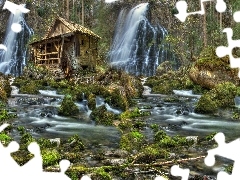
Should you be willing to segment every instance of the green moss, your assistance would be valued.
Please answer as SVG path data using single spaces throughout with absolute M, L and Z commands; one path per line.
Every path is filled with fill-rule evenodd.
M 137 131 L 133 131 L 122 135 L 120 142 L 120 148 L 128 151 L 136 150 L 140 150 L 144 143 L 145 143 L 145 139 L 144 135 Z
M 17 117 L 16 114 L 11 114 L 5 109 L 1 109 L 0 112 L 0 122 L 4 122 L 13 118 L 16 118 Z
M 0 141 L 4 144 L 9 144 L 13 139 L 8 135 L 4 133 L 0 133 Z
M 21 149 L 26 149 L 31 142 L 35 142 L 35 140 L 30 133 L 25 132 L 21 137 L 20 139 Z
M 166 137 L 167 137 L 167 135 L 165 131 L 161 130 L 157 132 L 156 133 L 154 136 L 154 140 L 155 142 L 159 142 L 160 141 Z
M 200 69 L 214 70 L 218 69 L 222 69 L 231 71 L 235 71 L 234 70 L 230 68 L 229 62 L 229 58 L 227 56 L 222 58 L 219 58 L 216 54 L 216 47 L 209 46 L 209 47 L 204 48 L 200 55 L 200 56 L 195 65 Z
M 71 180 L 79 180 L 84 173 L 85 175 L 88 171 L 88 168 L 87 168 L 83 166 L 72 166 L 66 171 L 66 175 L 68 175 Z
M 202 113 L 211 113 L 215 112 L 218 108 L 224 108 L 229 107 L 234 105 L 234 97 L 236 96 L 237 92 L 237 88 L 233 83 L 229 82 L 225 82 L 225 83 L 218 84 L 216 87 L 212 89 L 208 92 L 201 96 L 201 97 L 197 103 L 195 110 L 195 112 Z
M 108 112 L 105 106 L 106 105 L 103 105 L 99 107 L 94 109 L 92 112 L 90 116 L 94 121 L 95 119 L 96 124 L 99 124 L 109 126 L 113 125 L 113 121 L 119 119 L 119 116 L 111 112 Z
M 120 123 L 118 124 L 118 128 L 119 128 L 123 131 L 125 131 L 131 129 L 133 126 L 133 124 L 131 120 L 127 119 L 121 119 Z
M 93 174 L 91 177 L 92 179 L 105 180 L 112 180 L 112 179 L 111 175 L 102 168 L 98 168 Z
M 56 149 L 45 149 L 41 151 L 43 162 L 43 166 L 49 166 L 58 164 L 61 158 L 60 154 L 59 153 Z
M 200 89 L 189 77 L 189 69 L 183 67 L 176 71 L 168 71 L 160 76 L 156 76 L 150 77 L 148 78 L 145 84 L 146 85 L 152 88 L 152 92 L 154 93 L 165 94 L 173 94 L 173 90 L 189 90 L 193 89 L 194 91 L 193 90 L 194 93 L 198 92 L 198 94 Z
M 84 144 L 83 143 L 83 142 L 79 136 L 79 135 L 76 134 L 72 136 L 68 139 L 69 147 L 67 147 L 71 149 L 68 149 L 72 152 L 76 152 L 83 151 L 85 148 Z
M 44 89 L 45 89 L 44 85 L 45 86 L 47 85 L 46 81 L 42 80 L 38 80 L 26 79 L 23 77 L 19 77 L 15 79 L 13 85 L 17 86 L 18 88 L 19 86 L 19 92 L 25 94 L 39 94 L 39 90 Z
M 94 110 L 96 107 L 96 95 L 95 95 L 91 93 L 88 97 L 87 101 L 88 99 L 88 107 L 92 110 Z
M 59 115 L 68 116 L 73 116 L 78 115 L 79 111 L 79 109 L 75 104 L 71 96 L 69 95 L 65 95 L 65 96 L 58 111 Z
M 140 111 L 139 108 L 134 108 L 134 110 L 128 110 L 122 113 L 121 114 L 120 116 L 122 120 L 127 119 L 131 119 L 133 118 L 146 116 L 150 115 L 150 112 L 147 111 L 143 112 L 145 111 Z
M 0 87 L 0 101 L 6 103 L 7 101 L 7 94 L 4 89 Z
M 153 131 L 153 132 L 157 133 L 155 132 L 158 132 L 159 128 L 159 125 L 157 124 L 151 124 L 150 127 Z
M 34 155 L 29 153 L 27 150 L 21 150 L 11 153 L 12 156 L 15 161 L 21 166 L 25 164 L 31 159 L 35 156 Z
M 124 95 L 123 93 L 122 95 L 119 89 L 115 89 L 111 92 L 110 96 L 106 97 L 106 99 L 105 99 L 107 103 L 113 107 L 118 108 L 116 109 L 120 109 L 124 111 L 129 107 L 129 105 L 127 99 Z
M 36 140 L 38 141 L 37 142 L 41 149 L 50 148 L 57 147 L 57 143 L 56 142 L 52 143 L 49 139 L 41 138 Z
M 217 133 L 218 132 L 214 132 L 208 135 L 204 138 L 206 141 L 212 141 L 214 137 Z
M 156 143 L 162 148 L 168 148 L 166 149 L 173 148 L 179 148 L 183 146 L 188 147 L 192 145 L 193 145 L 194 142 L 192 140 L 188 140 L 184 137 L 177 136 L 171 137 L 166 135 L 165 131 L 161 130 L 159 131 L 155 134 L 154 139 L 155 143 Z
M 167 158 L 169 154 L 166 150 L 159 148 L 159 146 L 155 145 L 150 145 L 146 147 L 144 147 L 141 151 L 141 152 L 136 159 L 136 162 L 141 163 L 152 163 L 157 159 L 163 158 Z
M 207 93 L 203 95 L 202 95 L 198 102 L 197 103 L 196 107 L 195 108 L 195 112 L 200 113 L 214 113 L 218 108 L 217 103 L 212 99 L 211 94 Z
M 12 89 L 8 80 L 6 80 L 4 84 L 4 89 L 6 93 L 7 97 L 10 97 Z

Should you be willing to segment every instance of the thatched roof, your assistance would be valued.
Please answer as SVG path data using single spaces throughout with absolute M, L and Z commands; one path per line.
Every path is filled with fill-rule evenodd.
M 66 20 L 60 17 L 57 17 L 53 23 L 52 26 L 50 26 L 48 31 L 44 37 L 44 38 L 36 42 L 30 43 L 33 44 L 42 41 L 50 39 L 54 39 L 54 38 L 78 32 L 79 33 L 84 34 L 88 36 L 91 36 L 97 39 L 98 39 L 102 38 L 87 28 L 76 23 L 69 21 Z

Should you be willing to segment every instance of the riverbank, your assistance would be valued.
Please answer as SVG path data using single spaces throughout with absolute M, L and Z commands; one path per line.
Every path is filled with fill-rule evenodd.
M 39 142 L 43 155 L 46 159 L 44 163 L 44 168 L 49 171 L 56 171 L 58 168 L 58 162 L 62 159 L 66 159 L 71 160 L 72 164 L 67 173 L 72 179 L 78 179 L 87 173 L 93 179 L 97 178 L 110 179 L 133 179 L 137 178 L 148 179 L 152 179 L 158 175 L 163 174 L 170 179 L 178 179 L 170 175 L 170 170 L 171 166 L 177 163 L 184 168 L 190 168 L 191 172 L 190 175 L 192 179 L 198 179 L 206 175 L 210 176 L 214 178 L 220 169 L 229 166 L 229 162 L 220 161 L 212 168 L 206 167 L 203 160 L 206 155 L 207 150 L 213 148 L 216 143 L 211 140 L 212 136 L 208 136 L 215 132 L 220 130 L 222 126 L 229 127 L 229 132 L 226 132 L 226 139 L 236 137 L 227 133 L 233 132 L 232 127 L 238 128 L 234 122 L 229 124 L 224 120 L 212 116 L 202 115 L 194 113 L 194 107 L 198 99 L 194 97 L 161 96 L 139 98 L 132 98 L 130 102 L 133 104 L 125 111 L 120 114 L 112 116 L 107 113 L 107 118 L 113 117 L 113 124 L 108 126 L 97 124 L 95 120 L 89 115 L 92 110 L 90 107 L 106 107 L 107 102 L 114 102 L 103 100 L 108 97 L 102 98 L 96 98 L 94 105 L 89 97 L 88 91 L 84 92 L 84 97 L 81 90 L 81 98 L 76 99 L 75 104 L 80 110 L 78 116 L 69 117 L 60 115 L 57 112 L 63 101 L 61 98 L 49 96 L 35 95 L 40 97 L 17 97 L 11 98 L 11 111 L 18 114 L 18 119 L 13 119 L 11 133 L 22 146 L 21 151 L 15 154 L 14 158 L 21 164 L 25 164 L 30 156 L 26 150 L 27 145 L 32 141 Z M 51 94 L 56 90 L 59 92 L 70 92 L 71 88 L 64 81 L 53 84 L 56 89 L 44 90 Z M 49 141 L 56 138 L 60 138 L 60 146 Z M 187 139 L 186 137 L 191 135 L 198 139 L 196 142 Z M 89 91 L 96 92 L 94 89 L 89 89 Z M 107 112 L 107 109 L 100 112 Z M 101 89 L 101 93 L 106 92 Z M 106 116 L 98 116 L 102 118 Z M 53 154 L 49 152 L 53 150 Z M 52 156 L 56 158 L 49 158 Z M 88 106 L 87 110 L 86 102 Z

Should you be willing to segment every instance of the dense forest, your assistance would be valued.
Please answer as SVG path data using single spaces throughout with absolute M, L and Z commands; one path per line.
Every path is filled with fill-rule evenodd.
M 230 27 L 234 30 L 234 38 L 239 38 L 238 36 L 240 29 L 239 24 L 233 21 L 233 13 L 239 10 L 240 6 L 239 1 L 226 1 L 227 5 L 227 10 L 223 13 L 218 13 L 215 8 L 216 3 L 212 1 L 203 3 L 206 10 L 206 14 L 202 16 L 198 15 L 189 16 L 184 24 L 182 23 L 173 15 L 178 13 L 175 5 L 177 1 L 153 0 L 149 1 L 151 12 L 151 21 L 160 24 L 167 29 L 169 34 L 166 39 L 166 41 L 170 42 L 174 50 L 184 63 L 190 63 L 197 58 L 204 47 L 209 46 L 219 46 L 217 45 L 227 44 L 226 37 L 222 32 L 223 28 Z M 52 1 L 36 1 L 28 0 L 26 1 L 12 1 L 18 4 L 26 4 L 26 8 L 30 9 L 30 13 L 25 16 L 28 24 L 34 31 L 34 35 L 30 41 L 33 41 L 43 37 L 56 16 L 60 16 L 62 17 L 83 25 L 101 36 L 103 40 L 99 43 L 100 49 L 100 54 L 105 56 L 109 49 L 113 38 L 115 25 L 118 14 L 122 8 L 130 8 L 138 4 L 147 1 L 138 1 L 134 0 L 124 1 L 116 1 L 113 3 L 106 3 L 102 0 L 96 1 L 90 0 L 80 1 L 70 0 L 60 1 L 56 0 Z M 2 41 L 4 37 L 9 13 L 7 10 L 3 10 L 0 15 L 1 21 L 0 40 Z M 202 8 L 199 0 L 194 1 L 188 0 L 188 12 L 198 11 Z M 4 6 L 2 2 L 1 7 Z

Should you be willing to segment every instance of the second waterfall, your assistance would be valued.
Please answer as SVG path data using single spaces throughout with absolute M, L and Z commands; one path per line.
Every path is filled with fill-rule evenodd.
M 173 62 L 176 66 L 176 59 L 174 55 L 170 51 L 170 47 L 168 43 L 164 43 L 164 39 L 167 34 L 167 30 L 160 25 L 152 25 L 148 18 L 149 14 L 149 3 L 142 3 L 135 7 L 130 10 L 122 9 L 118 17 L 115 29 L 115 33 L 112 45 L 110 52 L 110 60 L 111 66 L 124 70 L 129 73 L 135 75 L 153 76 L 154 75 L 159 64 L 167 60 Z

